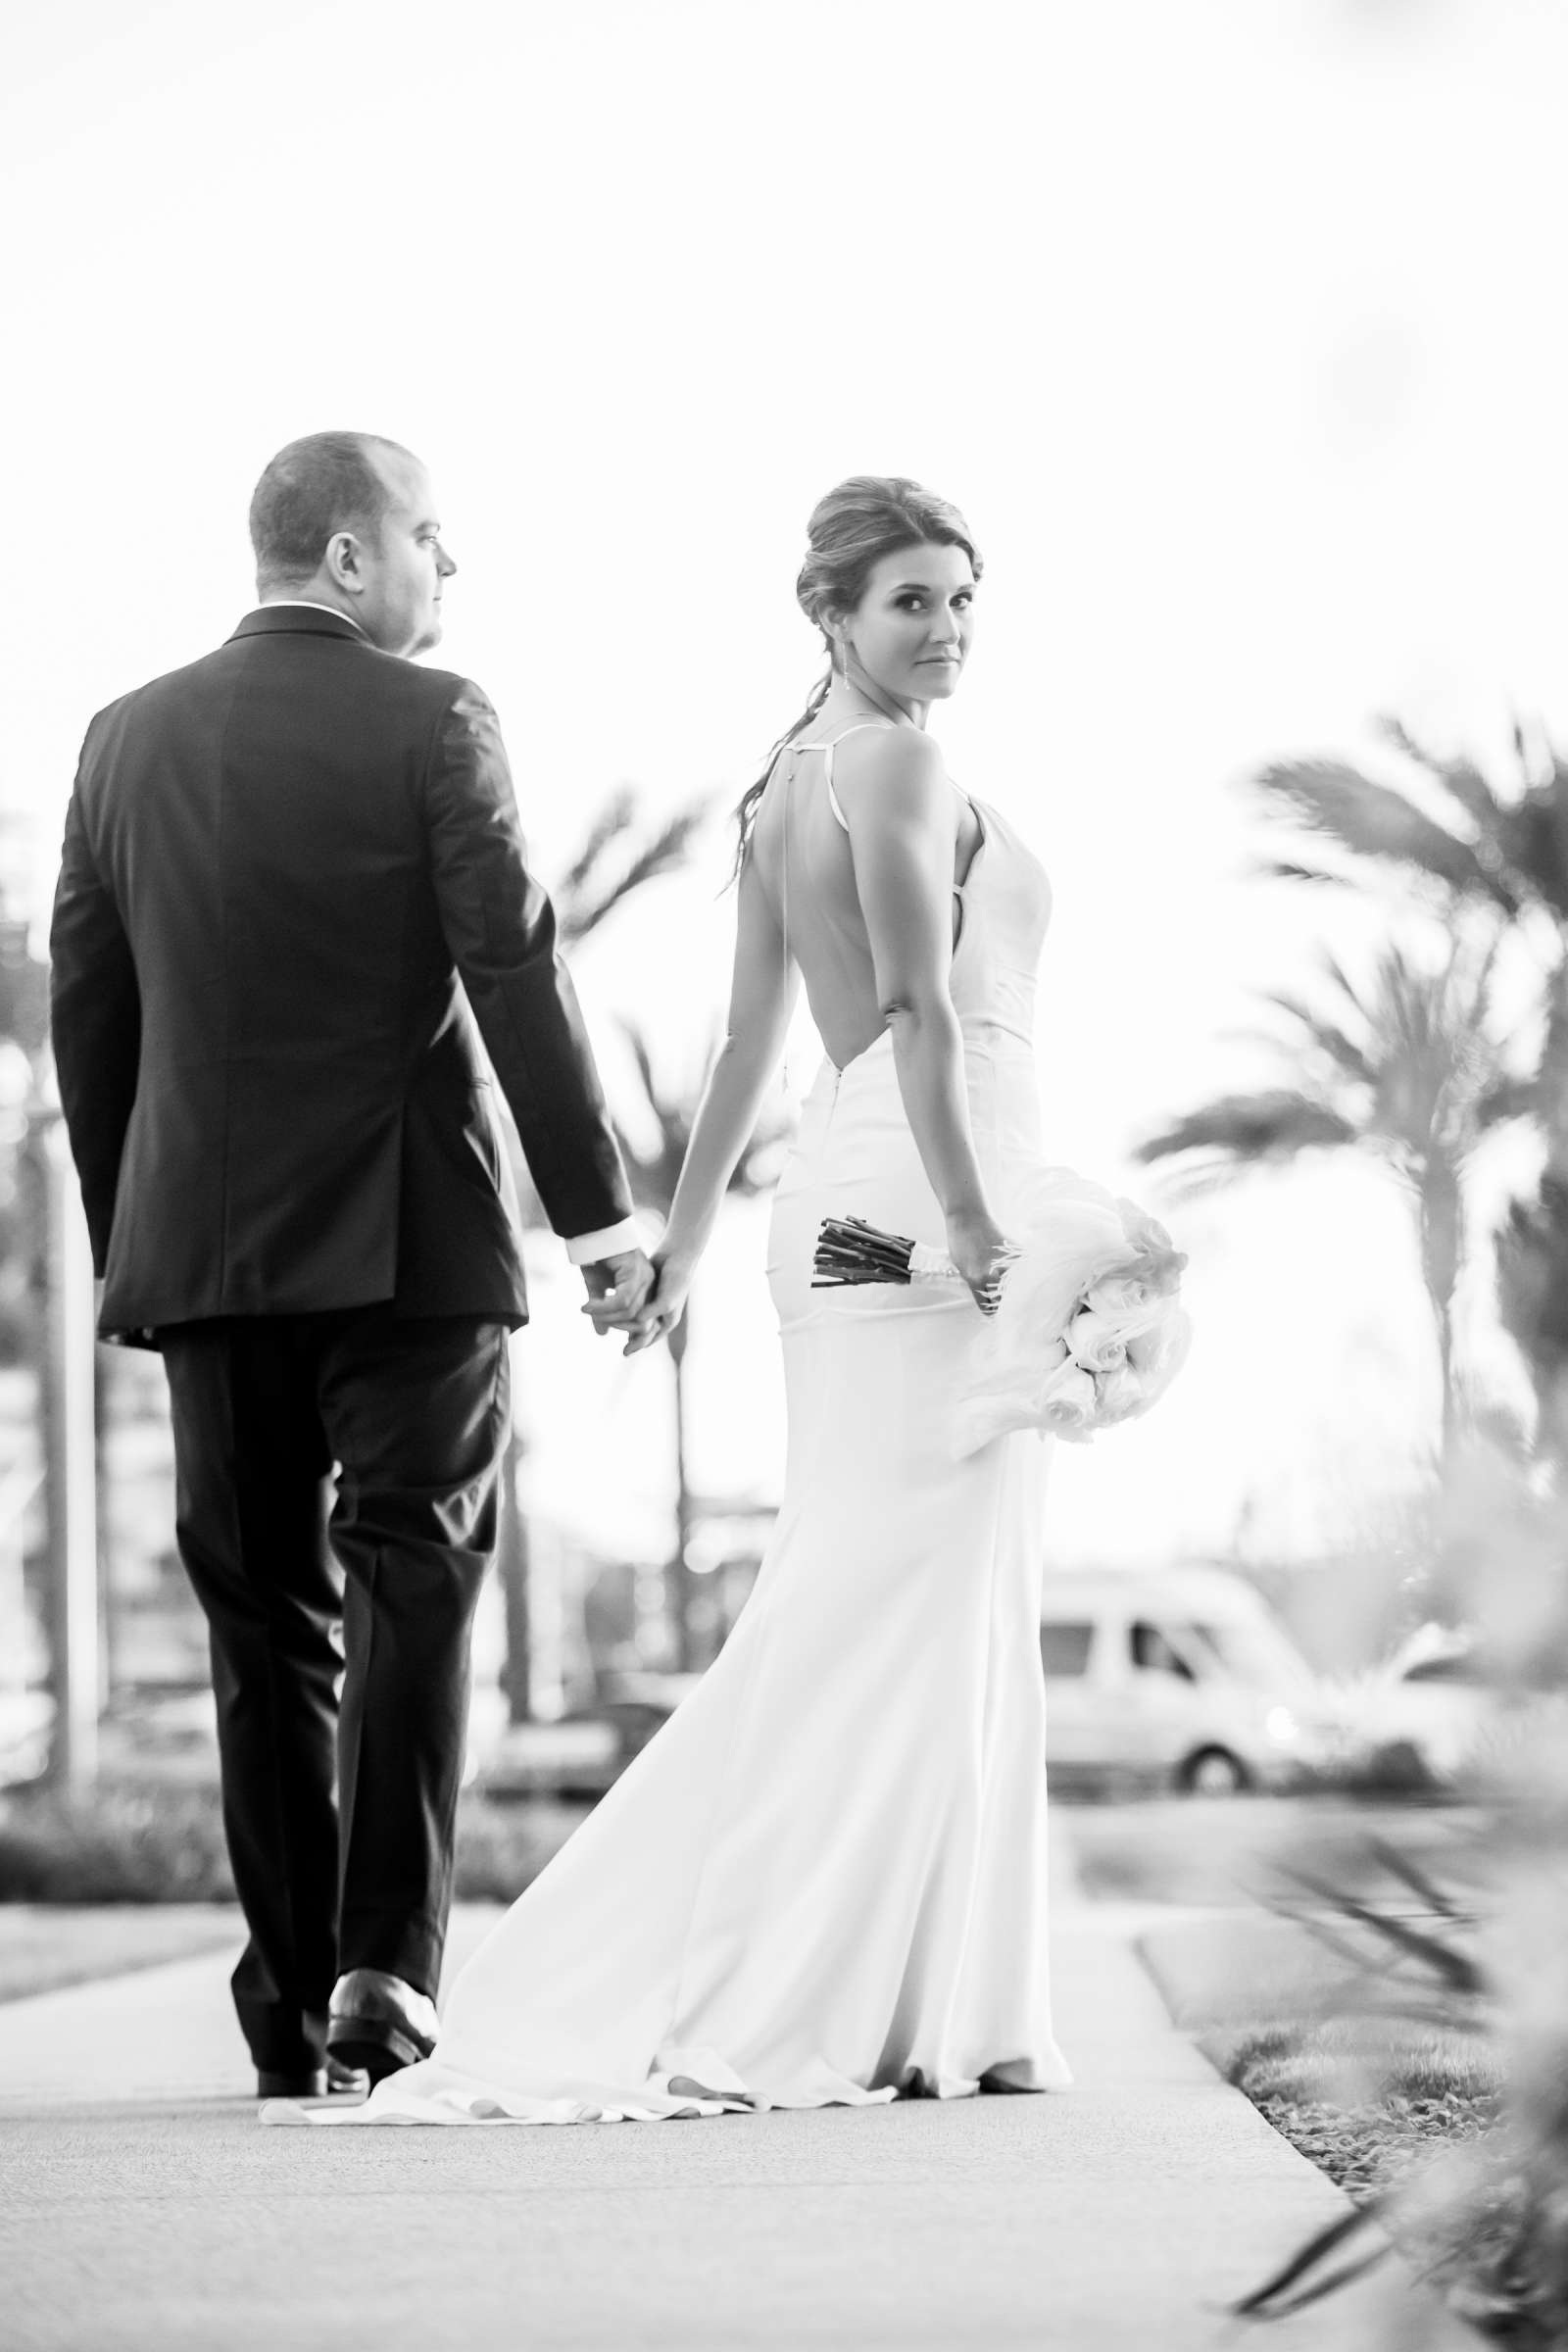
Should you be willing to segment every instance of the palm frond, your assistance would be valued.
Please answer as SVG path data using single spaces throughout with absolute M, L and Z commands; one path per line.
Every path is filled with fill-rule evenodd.
M 559 904 L 567 905 L 585 894 L 596 869 L 609 846 L 629 828 L 634 820 L 637 797 L 633 787 L 623 784 L 608 797 L 591 820 L 589 829 L 574 858 L 561 879 L 556 894 Z
M 708 801 L 693 802 L 665 821 L 648 842 L 636 851 L 619 873 L 608 876 L 602 872 L 607 849 L 629 830 L 635 815 L 635 795 L 621 794 L 602 812 L 556 895 L 559 931 L 564 946 L 574 945 L 600 926 L 614 908 L 646 884 L 678 867 L 689 853 L 692 837 L 708 815 Z
M 1309 865 L 1297 859 L 1261 857 L 1249 868 L 1252 878 L 1343 887 L 1354 879 L 1352 872 Z
M 1504 808 L 1475 763 L 1462 758 L 1445 758 L 1417 740 L 1405 724 L 1393 714 L 1382 714 L 1376 722 L 1379 731 L 1399 753 L 1440 782 L 1485 836 L 1495 837 Z
M 1259 1027 L 1250 1034 L 1271 1046 L 1288 1083 L 1211 1100 L 1143 1140 L 1135 1152 L 1140 1160 L 1178 1162 L 1166 1182 L 1173 1196 L 1196 1199 L 1234 1181 L 1247 1166 L 1286 1162 L 1307 1150 L 1353 1145 L 1380 1157 L 1423 1201 L 1447 1197 L 1486 1130 L 1529 1107 L 1529 1087 L 1511 1073 L 1491 1000 L 1495 936 L 1455 940 L 1445 961 L 1433 968 L 1430 942 L 1395 938 L 1385 943 L 1365 976 L 1355 976 L 1326 948 L 1317 956 L 1318 987 L 1260 992 L 1260 1004 L 1284 1015 L 1292 1028 L 1284 1034 Z
M 1291 991 L 1260 991 L 1264 1002 L 1286 1013 L 1306 1035 L 1307 1039 L 1343 1072 L 1353 1080 L 1367 1084 L 1376 1084 L 1376 1068 L 1366 1052 L 1337 1023 Z
M 1454 1924 L 1468 1924 L 1473 1916 L 1461 1912 L 1445 1890 L 1414 1859 L 1382 1836 L 1371 1834 L 1367 1840 L 1368 1849 L 1384 1870 L 1404 1885 L 1432 1912 Z
M 1135 1147 L 1134 1156 L 1143 1164 L 1200 1152 L 1216 1153 L 1237 1165 L 1271 1159 L 1284 1160 L 1311 1148 L 1340 1146 L 1354 1141 L 1357 1132 L 1350 1120 L 1331 1105 L 1298 1090 L 1279 1089 L 1224 1096 L 1179 1117 L 1170 1127 L 1147 1138 Z
M 1499 853 L 1526 892 L 1542 901 L 1558 920 L 1568 918 L 1568 767 L 1554 756 L 1549 779 L 1531 788 L 1519 802 L 1504 811 L 1498 831 Z
M 1298 2312 L 1368 2272 L 1387 2257 L 1391 2249 L 1386 2239 L 1365 2255 L 1326 2273 L 1309 2284 L 1299 2285 L 1325 2259 L 1379 2221 L 1388 2200 L 1380 2195 L 1343 2215 L 1313 2236 L 1257 2289 L 1229 2308 L 1237 2318 L 1279 2319 Z
M 693 1085 L 688 1078 L 672 1083 L 656 1065 L 646 1035 L 634 1020 L 621 1015 L 617 1021 L 637 1070 L 645 1128 L 651 1128 L 659 1140 L 649 1151 L 617 1121 L 617 1131 L 633 1190 L 643 1204 L 667 1215 L 695 1124 L 713 1051 L 704 1056 L 704 1077 Z M 778 1156 L 795 1132 L 794 1118 L 778 1107 L 763 1112 L 731 1176 L 727 1191 L 738 1198 L 751 1198 L 769 1190 L 776 1180 Z
M 1427 1967 L 1445 1990 L 1469 1998 L 1484 1998 L 1493 1991 L 1490 1980 L 1469 1955 L 1441 1937 L 1420 1931 L 1396 1914 L 1377 1910 L 1345 1890 L 1328 1885 L 1307 1872 L 1296 1867 L 1284 1874 L 1321 1902 L 1329 1904 L 1343 1918 L 1353 1921 L 1394 1946 L 1398 1953 Z
M 1273 812 L 1332 839 L 1358 857 L 1387 860 L 1428 876 L 1460 895 L 1488 898 L 1516 912 L 1516 902 L 1501 877 L 1490 871 L 1473 847 L 1424 813 L 1402 793 L 1377 782 L 1347 762 L 1309 760 L 1271 764 L 1258 772 L 1253 783 L 1275 806 Z
M 1509 1122 L 1534 1115 L 1540 1106 L 1541 1096 L 1538 1081 L 1532 1077 L 1521 1077 L 1503 1073 L 1491 1082 L 1478 1096 L 1473 1109 L 1478 1131 L 1486 1132 Z
M 1516 710 L 1511 716 L 1510 740 L 1517 767 L 1528 783 L 1533 780 L 1531 776 L 1531 756 L 1530 747 L 1523 719 Z
M 1318 950 L 1319 963 L 1332 985 L 1346 1002 L 1353 1006 L 1363 1020 L 1370 1018 L 1367 997 L 1361 985 L 1352 978 L 1336 953 L 1325 945 Z

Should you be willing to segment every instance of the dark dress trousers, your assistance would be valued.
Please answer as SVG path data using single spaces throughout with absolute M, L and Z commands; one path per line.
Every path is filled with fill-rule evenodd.
M 375 651 L 346 617 L 283 604 L 254 612 L 220 650 L 123 698 L 91 722 L 68 816 L 52 934 L 54 1053 L 102 1291 L 101 1331 L 163 1348 L 173 1409 L 180 1552 L 210 1621 L 226 1831 L 251 1940 L 235 1976 L 236 2004 L 259 2066 L 283 2071 L 318 2062 L 330 1986 L 339 1970 L 379 1966 L 433 1993 L 449 1908 L 453 1827 L 464 1751 L 471 1615 L 495 1540 L 498 1464 L 508 1420 L 506 1335 L 527 1317 L 520 1250 L 476 1027 L 515 1122 L 546 1215 L 565 1238 L 599 1232 L 628 1214 L 626 1184 L 546 896 L 529 873 L 496 714 L 475 685 Z

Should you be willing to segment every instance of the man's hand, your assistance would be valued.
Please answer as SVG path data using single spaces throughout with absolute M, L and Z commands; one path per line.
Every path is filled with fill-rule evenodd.
M 632 1332 L 643 1320 L 642 1310 L 654 1287 L 655 1271 L 647 1255 L 638 1249 L 586 1264 L 581 1268 L 589 1299 L 582 1311 L 589 1315 L 601 1337 L 613 1331 Z
M 656 1287 L 643 1308 L 641 1317 L 630 1331 L 624 1352 L 629 1356 L 668 1336 L 684 1315 L 696 1261 L 666 1254 L 662 1243 L 654 1260 Z

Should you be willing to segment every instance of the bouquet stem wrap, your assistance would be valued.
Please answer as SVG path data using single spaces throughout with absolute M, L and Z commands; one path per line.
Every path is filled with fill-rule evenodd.
M 848 1287 L 874 1283 L 954 1282 L 962 1280 L 955 1261 L 944 1252 L 871 1226 L 858 1218 L 829 1219 L 823 1221 L 813 1263 L 813 1288 Z
M 1007 1220 L 1016 1245 L 1002 1273 L 999 1310 L 972 1334 L 954 1442 L 960 1457 L 1006 1432 L 1030 1428 L 1077 1442 L 1147 1411 L 1167 1389 L 1189 1350 L 1192 1325 L 1178 1295 L 1185 1259 L 1161 1225 L 1136 1204 L 1064 1168 L 1038 1170 Z M 867 1284 L 962 1283 L 947 1253 L 855 1218 L 829 1219 L 821 1227 L 813 1267 L 813 1287 L 836 1288 Z

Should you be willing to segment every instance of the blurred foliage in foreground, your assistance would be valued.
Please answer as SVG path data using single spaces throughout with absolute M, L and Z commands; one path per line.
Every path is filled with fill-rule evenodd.
M 1270 870 L 1304 885 L 1358 890 L 1387 912 L 1392 942 L 1368 990 L 1332 971 L 1327 996 L 1279 1002 L 1294 1027 L 1302 1078 L 1264 1097 L 1200 1105 L 1145 1148 L 1200 1180 L 1318 1149 L 1373 1151 L 1393 1168 L 1416 1206 L 1444 1378 L 1423 1580 L 1453 1619 L 1469 1624 L 1516 1737 L 1501 1740 L 1479 1787 L 1473 1870 L 1353 1844 L 1286 1868 L 1273 1897 L 1280 1924 L 1315 1946 L 1317 1964 L 1278 1996 L 1273 2019 L 1210 2020 L 1216 2057 L 1275 2121 L 1364 2201 L 1292 2259 L 1238 2308 L 1249 2318 L 1280 2318 L 1380 2260 L 1379 2222 L 1481 2333 L 1530 2352 L 1568 2345 L 1568 1742 L 1561 1707 L 1540 1702 L 1568 1689 L 1568 766 L 1541 737 L 1515 726 L 1510 774 L 1494 783 L 1471 759 L 1438 754 L 1392 720 L 1382 727 L 1389 777 L 1326 758 L 1275 765 L 1256 780 L 1264 806 L 1302 838 Z M 1509 1204 L 1490 1239 L 1498 1321 L 1518 1347 L 1535 1395 L 1534 1428 L 1515 1431 L 1477 1405 L 1453 1357 L 1452 1287 L 1466 1244 L 1468 1173 L 1483 1135 L 1513 1120 L 1527 1121 L 1540 1154 L 1535 1188 Z M 1495 981 L 1509 972 L 1514 1013 L 1500 1022 Z M 1442 2152 L 1412 2164 L 1409 2151 L 1430 2138 Z

